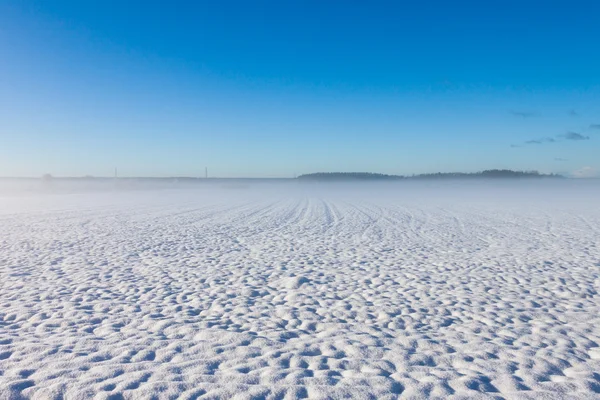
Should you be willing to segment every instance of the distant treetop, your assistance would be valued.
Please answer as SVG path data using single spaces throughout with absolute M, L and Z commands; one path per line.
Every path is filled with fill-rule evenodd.
M 380 173 L 354 172 L 337 172 L 327 173 L 321 172 L 301 175 L 296 179 L 305 180 L 321 181 L 376 180 L 391 180 L 414 179 L 438 179 L 461 178 L 562 178 L 562 175 L 552 174 L 542 174 L 537 171 L 519 171 L 495 169 L 472 173 L 432 173 L 409 176 L 378 174 Z
M 297 177 L 297 179 L 306 180 L 386 180 L 403 179 L 404 177 L 400 176 L 375 173 L 361 172 L 340 172 L 326 173 L 320 172 L 322 173 L 316 173 L 301 175 Z

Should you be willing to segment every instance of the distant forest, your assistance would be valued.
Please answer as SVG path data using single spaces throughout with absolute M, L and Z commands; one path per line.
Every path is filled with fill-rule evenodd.
M 417 179 L 440 179 L 485 178 L 563 178 L 563 176 L 556 174 L 542 174 L 537 171 L 519 171 L 494 169 L 471 173 L 433 173 L 408 176 L 379 174 L 378 173 L 352 172 L 347 173 L 343 172 L 323 173 L 316 173 L 300 175 L 296 178 L 302 180 L 325 181 L 354 180 L 394 180 Z

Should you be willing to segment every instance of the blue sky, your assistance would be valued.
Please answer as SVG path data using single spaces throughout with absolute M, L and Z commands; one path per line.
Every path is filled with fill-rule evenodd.
M 427 1 L 422 2 L 264 1 L 54 1 L 0 0 L 0 176 L 39 176 L 47 172 L 57 176 L 110 176 L 115 167 L 126 176 L 202 176 L 207 165 L 212 176 L 283 177 L 318 171 L 362 171 L 405 174 L 440 171 L 476 171 L 493 167 L 591 175 L 600 171 L 600 30 L 598 1 Z

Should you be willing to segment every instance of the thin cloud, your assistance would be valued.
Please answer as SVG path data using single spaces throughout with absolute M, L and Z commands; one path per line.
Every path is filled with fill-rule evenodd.
M 564 162 L 568 161 L 568 159 L 560 158 L 558 157 L 554 159 L 555 161 Z
M 546 138 L 535 139 L 529 140 L 524 143 L 527 144 L 536 144 L 553 143 L 557 141 L 553 138 L 549 137 L 544 137 Z
M 573 117 L 576 117 L 580 115 L 576 112 L 577 111 L 573 109 L 569 111 L 569 115 Z
M 568 132 L 565 134 L 560 136 L 568 140 L 576 141 L 589 140 L 590 138 L 589 136 L 585 136 L 576 132 Z
M 512 144 L 509 146 L 512 148 L 517 148 L 522 147 L 520 145 Z
M 523 118 L 528 118 L 532 117 L 537 116 L 537 113 L 533 112 L 523 111 L 517 111 L 511 110 L 510 113 L 515 116 Z
M 591 129 L 595 129 L 600 130 L 600 124 L 592 124 L 588 127 Z
M 586 136 L 576 132 L 569 131 L 566 134 L 558 135 L 555 137 L 546 137 L 535 139 L 528 140 L 524 142 L 524 145 L 540 145 L 550 143 L 555 143 L 560 142 L 565 140 L 574 141 L 579 141 L 590 140 L 590 136 Z M 516 145 L 511 145 L 511 147 L 519 147 Z

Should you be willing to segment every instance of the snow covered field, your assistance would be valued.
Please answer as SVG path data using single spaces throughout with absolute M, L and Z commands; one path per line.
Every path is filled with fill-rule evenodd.
M 220 184 L 170 188 L 129 190 L 6 192 L 0 195 L 0 399 L 70 399 L 221 398 L 257 399 L 332 398 L 495 398 L 518 399 L 600 398 L 600 192 L 598 183 L 561 182 L 386 184 L 341 185 L 333 187 L 285 184 Z

